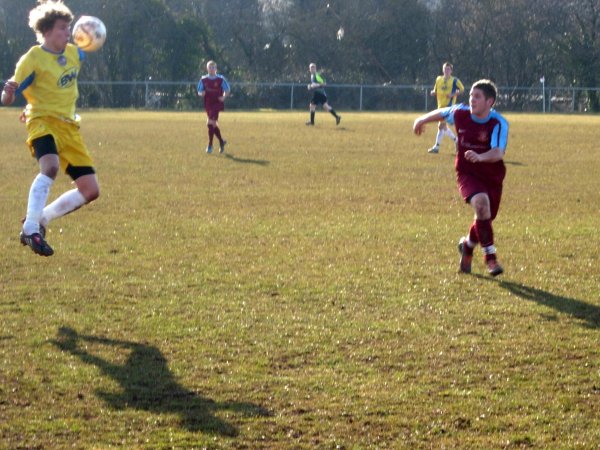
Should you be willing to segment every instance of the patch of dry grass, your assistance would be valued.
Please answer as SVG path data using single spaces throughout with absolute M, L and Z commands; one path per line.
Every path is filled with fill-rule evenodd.
M 220 126 L 229 142 L 227 155 L 205 155 L 205 124 L 202 114 L 112 111 L 84 112 L 83 134 L 96 160 L 103 196 L 94 204 L 52 223 L 48 238 L 57 253 L 49 259 L 39 258 L 18 244 L 19 224 L 36 167 L 24 146 L 25 132 L 11 108 L 0 110 L 2 145 L 0 204 L 2 231 L 0 239 L 0 448 L 316 448 L 411 448 L 592 447 L 600 441 L 599 260 L 599 157 L 597 116 L 508 115 L 511 125 L 504 198 L 495 226 L 497 245 L 506 272 L 499 281 L 488 278 L 478 257 L 472 277 L 457 274 L 456 240 L 467 230 L 471 214 L 456 193 L 451 145 L 445 144 L 440 155 L 427 155 L 434 126 L 420 139 L 410 134 L 414 114 L 345 114 L 339 128 L 328 114 L 318 114 L 316 128 L 305 128 L 306 113 L 224 113 Z M 70 187 L 63 174 L 52 189 L 52 197 Z

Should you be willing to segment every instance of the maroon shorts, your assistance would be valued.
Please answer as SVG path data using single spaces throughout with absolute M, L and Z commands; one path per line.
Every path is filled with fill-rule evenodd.
M 488 180 L 484 180 L 482 179 L 467 173 L 459 173 L 457 175 L 457 182 L 459 191 L 465 202 L 469 203 L 473 196 L 479 193 L 486 193 L 488 196 L 490 201 L 491 219 L 495 219 L 499 209 L 502 193 L 502 181 Z
M 210 120 L 218 121 L 219 113 L 220 112 L 224 110 L 224 102 L 219 102 L 217 103 L 213 103 L 205 105 L 205 108 L 207 116 Z

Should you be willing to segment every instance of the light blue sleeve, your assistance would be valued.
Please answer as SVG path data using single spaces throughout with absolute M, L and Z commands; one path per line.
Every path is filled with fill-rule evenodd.
M 230 86 L 228 82 L 225 78 L 226 77 L 220 76 L 222 79 L 222 87 L 223 91 L 229 93 L 230 91 Z
M 201 79 L 198 83 L 197 88 L 197 92 L 200 93 L 204 91 L 204 86 L 202 82 L 202 80 Z
M 448 124 L 453 125 L 454 125 L 454 112 L 460 109 L 466 109 L 470 108 L 466 105 L 462 104 L 455 104 L 455 105 L 442 108 L 441 107 L 439 111 L 441 112 L 443 118 Z
M 493 111 L 492 116 L 500 122 L 494 127 L 491 138 L 491 148 L 499 148 L 505 152 L 506 150 L 508 139 L 508 133 L 509 127 L 508 123 L 504 117 L 495 111 Z

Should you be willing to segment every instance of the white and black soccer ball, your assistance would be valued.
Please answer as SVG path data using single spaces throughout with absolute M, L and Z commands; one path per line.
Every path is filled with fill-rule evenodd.
M 99 18 L 92 16 L 81 16 L 74 25 L 72 33 L 74 43 L 84 52 L 94 52 L 100 49 L 103 45 L 106 39 L 106 28 L 103 22 Z

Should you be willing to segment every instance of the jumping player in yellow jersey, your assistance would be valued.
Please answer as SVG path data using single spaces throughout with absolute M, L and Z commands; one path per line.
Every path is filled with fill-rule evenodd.
M 440 108 L 451 106 L 455 104 L 459 95 L 464 91 L 464 87 L 460 80 L 452 75 L 453 67 L 451 63 L 445 62 L 443 65 L 443 75 L 437 76 L 431 95 L 437 97 L 437 107 Z M 443 120 L 439 122 L 435 145 L 428 150 L 429 153 L 438 153 L 441 142 L 444 135 L 449 137 L 456 143 L 456 137 L 452 130 L 447 126 L 446 122 Z
M 43 256 L 50 256 L 55 252 L 45 240 L 46 228 L 50 221 L 69 213 L 99 197 L 99 187 L 91 157 L 79 133 L 79 118 L 75 113 L 75 104 L 78 97 L 77 79 L 84 54 L 75 46 L 68 42 L 71 35 L 70 25 L 74 14 L 59 0 L 40 0 L 38 6 L 29 12 L 29 25 L 36 34 L 40 45 L 33 46 L 18 62 L 13 77 L 5 83 L 1 97 L 2 104 L 9 105 L 13 103 L 17 93 L 22 93 L 28 103 L 24 113 L 28 135 L 27 143 L 33 156 L 37 159 L 40 171 L 32 183 L 29 194 L 27 211 L 20 236 L 21 243 L 30 247 L 36 253 Z M 50 189 L 60 168 L 74 180 L 76 188 L 68 191 L 46 206 Z

